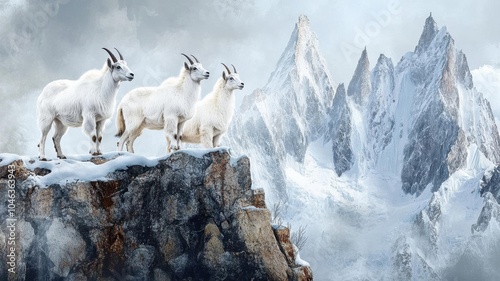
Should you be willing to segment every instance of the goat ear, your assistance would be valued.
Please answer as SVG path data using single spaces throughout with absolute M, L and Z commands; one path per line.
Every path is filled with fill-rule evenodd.
M 223 70 L 222 74 L 222 78 L 225 80 L 227 80 L 227 78 L 225 73 Z
M 184 65 L 185 69 L 189 71 L 190 69 L 190 68 L 186 62 L 184 62 Z
M 110 69 L 112 69 L 112 63 L 110 59 L 108 57 L 107 62 L 107 64 Z

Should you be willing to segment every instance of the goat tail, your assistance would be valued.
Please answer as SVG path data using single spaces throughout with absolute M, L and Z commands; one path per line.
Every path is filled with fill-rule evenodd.
M 119 109 L 118 107 L 118 112 L 117 116 L 116 123 L 118 130 L 118 131 L 115 136 L 117 137 L 121 137 L 125 131 L 125 123 L 123 115 L 123 111 L 121 107 Z

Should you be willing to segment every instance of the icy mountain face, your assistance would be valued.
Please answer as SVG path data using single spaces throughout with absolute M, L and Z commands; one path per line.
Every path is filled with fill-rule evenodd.
M 318 49 L 318 41 L 309 26 L 309 21 L 305 16 L 301 16 L 293 31 L 287 46 L 277 64 L 276 69 L 271 75 L 266 86 L 255 91 L 243 101 L 241 114 L 237 115 L 231 126 L 229 134 L 229 141 L 233 149 L 251 156 L 263 154 L 263 164 L 273 169 L 255 170 L 251 171 L 274 183 L 278 183 L 278 192 L 281 196 L 286 194 L 284 168 L 288 157 L 297 162 L 303 162 L 309 143 L 318 139 L 325 131 L 324 123 L 328 116 L 328 108 L 331 104 L 335 92 L 325 62 Z
M 331 140 L 332 146 L 332 151 L 334 168 L 338 176 L 340 176 L 351 168 L 353 164 L 353 150 L 351 144 L 351 132 L 352 128 L 351 121 L 351 111 L 347 103 L 347 98 L 344 84 L 340 84 L 337 88 L 329 114 L 328 130 L 326 133 L 327 138 L 325 139 Z
M 394 79 L 394 67 L 392 61 L 382 54 L 379 58 L 376 65 L 371 74 L 371 88 L 372 90 L 369 97 L 368 112 L 368 140 L 371 140 L 370 147 L 374 158 L 377 159 L 379 155 L 391 141 L 393 131 L 395 126 L 394 107 L 395 100 L 394 93 L 395 82 Z
M 450 67 L 453 58 L 452 39 L 443 29 L 427 47 L 423 45 L 416 46 L 419 52 L 413 57 L 403 61 L 398 65 L 399 69 L 410 69 L 411 81 L 415 87 L 414 100 L 411 110 L 413 119 L 409 121 L 413 123 L 409 129 L 408 142 L 404 150 L 403 168 L 401 174 L 404 192 L 418 195 L 426 188 L 428 184 L 432 184 L 433 190 L 437 190 L 444 180 L 459 167 L 463 164 L 464 157 L 462 148 L 467 145 L 456 144 L 461 147 L 454 150 L 458 153 L 451 159 L 447 159 L 452 148 L 458 141 L 460 130 L 458 122 L 458 113 L 459 103 L 458 94 Z M 427 20 L 424 32 L 429 29 L 430 20 Z M 465 138 L 461 138 L 462 143 Z
M 400 91 L 400 99 L 410 99 L 414 102 L 407 109 L 411 114 L 408 120 L 398 120 L 398 122 L 407 122 L 408 140 L 405 146 L 401 175 L 404 192 L 419 195 L 430 183 L 433 191 L 437 190 L 446 179 L 465 164 L 467 147 L 472 143 L 476 144 L 484 155 L 493 162 L 500 160 L 499 156 L 500 146 L 497 130 L 488 102 L 473 88 L 472 77 L 470 73 L 465 55 L 454 47 L 454 41 L 444 27 L 439 32 L 433 19 L 429 17 L 426 21 L 423 33 L 416 48 L 416 52 L 403 57 L 396 69 L 396 76 L 399 81 L 410 81 L 413 91 Z

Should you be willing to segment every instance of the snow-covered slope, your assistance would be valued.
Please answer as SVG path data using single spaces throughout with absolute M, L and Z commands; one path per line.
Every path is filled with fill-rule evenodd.
M 333 91 L 334 86 L 320 54 L 317 41 L 308 24 L 308 20 L 301 16 L 289 42 L 267 84 L 246 98 L 237 114 L 226 139 L 234 151 L 249 155 L 253 160 L 252 172 L 255 185 L 265 188 L 270 204 L 280 201 L 285 203 L 284 219 L 296 226 L 307 225 L 308 244 L 300 255 L 310 263 L 318 280 L 436 280 L 460 277 L 465 266 L 470 266 L 473 273 L 484 280 L 494 280 L 500 276 L 500 271 L 492 266 L 500 257 L 495 251 L 500 243 L 498 221 L 498 169 L 494 165 L 500 161 L 500 139 L 488 101 L 474 87 L 465 55 L 455 47 L 455 42 L 445 27 L 439 29 L 431 15 L 426 21 L 423 32 L 414 52 L 407 52 L 395 66 L 390 58 L 381 55 L 372 71 L 365 48 L 347 90 L 342 83 Z

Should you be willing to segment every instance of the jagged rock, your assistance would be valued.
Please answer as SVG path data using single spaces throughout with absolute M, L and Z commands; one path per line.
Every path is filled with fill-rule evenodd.
M 492 194 L 498 203 L 500 203 L 500 165 L 497 165 L 497 166 L 484 176 L 481 182 L 481 195 L 483 196 L 488 192 Z
M 362 53 L 352 78 L 348 86 L 347 95 L 353 99 L 355 103 L 363 107 L 366 103 L 371 90 L 370 87 L 370 77 L 369 62 L 367 52 L 365 47 Z
M 327 139 L 332 141 L 332 150 L 334 167 L 337 175 L 341 175 L 352 167 L 354 161 L 353 150 L 351 143 L 351 137 L 352 127 L 351 120 L 352 116 L 351 111 L 347 104 L 347 98 L 345 88 L 343 84 L 340 84 L 337 89 L 329 115 L 330 119 L 328 124 Z
M 310 280 L 311 272 L 309 267 L 297 271 L 280 249 L 281 242 L 275 238 L 270 222 L 270 212 L 265 207 L 263 190 L 251 190 L 250 161 L 245 157 L 235 159 L 225 150 L 215 150 L 205 153 L 176 153 L 149 166 L 131 165 L 123 169 L 113 169 L 122 160 L 120 155 L 88 162 L 84 165 L 97 165 L 110 170 L 105 179 L 99 180 L 50 183 L 47 187 L 40 184 L 46 175 L 57 175 L 59 167 L 75 164 L 73 160 L 54 160 L 53 168 L 46 174 L 35 172 L 35 168 L 41 162 L 17 160 L 12 163 L 15 167 L 15 176 L 17 227 L 17 252 L 18 260 L 16 280 L 52 280 L 56 279 L 79 280 Z M 7 201 L 8 172 L 6 161 L 0 160 L 0 185 L 1 199 Z M 2 280 L 7 280 L 6 255 L 6 244 L 0 244 L 1 262 L 0 273 Z M 7 209 L 2 205 L 0 216 L 6 217 Z M 0 237 L 8 236 L 2 227 Z
M 496 222 L 500 224 L 500 205 L 495 198 L 492 193 L 487 192 L 483 195 L 484 199 L 484 205 L 478 218 L 476 223 L 471 226 L 471 233 L 473 234 L 476 232 L 484 232 L 488 227 L 492 220 L 496 220 Z
M 275 235 L 278 242 L 281 250 L 285 255 L 288 264 L 293 266 L 295 263 L 295 255 L 293 247 L 293 245 L 290 240 L 290 229 L 283 226 L 275 226 L 274 228 L 273 226 L 274 235 Z
M 273 228 L 274 234 L 279 245 L 281 251 L 285 256 L 288 265 L 292 268 L 293 276 L 291 280 L 313 280 L 313 276 L 311 268 L 309 266 L 301 264 L 297 260 L 298 250 L 296 246 L 292 244 L 290 233 L 290 229 L 287 227 L 275 225 Z
M 471 226 L 471 233 L 473 234 L 476 232 L 484 232 L 488 227 L 492 219 L 496 219 L 497 222 L 500 223 L 500 165 L 497 165 L 496 167 L 486 173 L 481 180 L 480 189 L 481 196 L 484 198 L 484 205 L 478 218 L 476 223 Z

